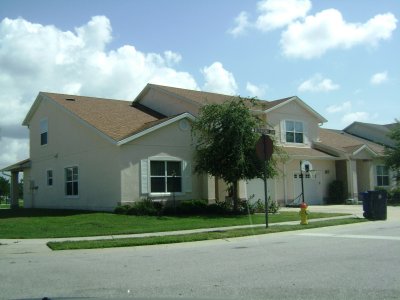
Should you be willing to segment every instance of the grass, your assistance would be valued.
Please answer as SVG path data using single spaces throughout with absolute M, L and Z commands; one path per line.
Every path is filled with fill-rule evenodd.
M 178 235 L 156 236 L 152 237 L 130 238 L 126 238 L 102 240 L 80 241 L 48 242 L 47 246 L 53 250 L 62 250 L 85 249 L 101 248 L 122 247 L 177 243 L 199 241 L 204 240 L 223 239 L 247 236 L 273 233 L 317 228 L 322 227 L 350 224 L 367 221 L 365 219 L 353 218 L 349 218 L 347 219 L 341 219 L 320 221 L 311 223 L 307 225 L 282 225 L 270 226 L 268 229 L 264 228 L 251 228 L 239 229 L 201 233 L 197 233 Z
M 257 224 L 263 224 L 265 221 L 263 214 L 257 214 L 249 216 L 204 216 L 168 217 L 135 216 L 119 215 L 107 213 L 66 210 L 32 209 L 26 209 L 8 210 L 2 209 L 0 212 L 0 238 L 45 238 L 93 236 L 144 233 L 218 227 Z M 282 212 L 276 215 L 269 215 L 269 223 L 299 220 L 298 211 L 294 212 Z M 322 218 L 345 215 L 347 214 L 311 213 L 308 219 L 318 218 Z

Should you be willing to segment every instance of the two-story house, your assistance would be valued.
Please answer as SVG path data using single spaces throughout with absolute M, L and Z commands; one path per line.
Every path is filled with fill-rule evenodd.
M 119 204 L 137 201 L 144 197 L 155 199 L 193 199 L 224 200 L 227 193 L 227 186 L 222 180 L 203 174 L 192 173 L 194 148 L 191 132 L 191 124 L 202 106 L 211 103 L 222 103 L 233 98 L 226 95 L 148 84 L 132 102 L 98 98 L 40 92 L 22 124 L 28 126 L 30 133 L 30 159 L 2 169 L 13 173 L 13 182 L 17 180 L 18 172 L 24 171 L 24 206 L 30 207 L 66 208 L 98 210 L 111 210 Z M 323 204 L 328 196 L 328 186 L 335 179 L 344 180 L 349 198 L 356 198 L 359 191 L 372 188 L 385 180 L 377 177 L 373 170 L 384 150 L 381 146 L 340 132 L 320 128 L 327 120 L 300 99 L 295 96 L 273 101 L 258 100 L 250 109 L 276 131 L 275 139 L 290 157 L 278 166 L 279 176 L 268 180 L 269 194 L 272 199 L 286 205 L 299 198 L 301 193 L 300 162 L 307 159 L 312 165 L 312 171 L 303 176 L 306 202 L 310 204 Z M 263 184 L 260 178 L 239 183 L 239 197 L 256 200 L 264 198 Z

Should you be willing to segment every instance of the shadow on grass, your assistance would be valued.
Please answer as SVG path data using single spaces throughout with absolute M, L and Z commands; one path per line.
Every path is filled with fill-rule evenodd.
M 60 216 L 60 217 L 94 213 L 96 212 L 92 211 L 78 210 L 56 209 L 50 209 L 30 208 L 18 208 L 14 209 L 0 209 L 0 219 L 14 218 L 29 217 L 55 217 Z

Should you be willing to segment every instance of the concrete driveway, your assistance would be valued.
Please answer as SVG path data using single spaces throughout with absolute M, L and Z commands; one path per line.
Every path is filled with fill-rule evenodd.
M 363 209 L 362 205 L 315 205 L 313 206 L 309 206 L 310 213 L 315 212 L 338 213 L 347 213 L 363 218 Z M 400 206 L 396 207 L 392 206 L 387 206 L 387 220 L 400 220 Z M 298 208 L 282 208 L 282 211 L 289 211 L 298 210 Z

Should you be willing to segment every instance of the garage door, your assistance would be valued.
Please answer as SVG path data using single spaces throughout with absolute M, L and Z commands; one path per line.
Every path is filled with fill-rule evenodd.
M 320 171 L 315 171 L 308 173 L 304 173 L 304 199 L 306 203 L 310 205 L 323 204 L 323 198 L 321 184 L 321 175 Z M 301 194 L 301 181 L 300 172 L 294 172 L 293 177 L 294 195 L 294 199 Z M 301 200 L 301 196 L 299 199 Z

